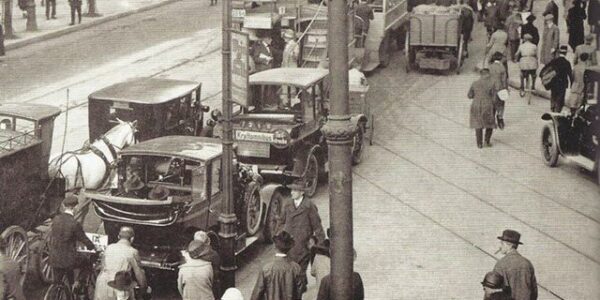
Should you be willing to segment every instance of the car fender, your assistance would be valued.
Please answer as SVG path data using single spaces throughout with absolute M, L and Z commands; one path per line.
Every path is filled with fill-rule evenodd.
M 266 218 L 266 217 L 273 195 L 278 189 L 283 188 L 283 185 L 276 183 L 267 183 L 259 188 L 260 199 L 261 203 L 262 210 L 261 217 L 261 222 L 264 223 Z
M 303 177 L 306 170 L 306 166 L 308 165 L 308 161 L 310 154 L 315 153 L 318 159 L 322 159 L 322 146 L 318 145 L 313 145 L 309 147 L 302 147 L 294 152 L 297 154 L 293 157 L 294 162 L 291 176 L 298 177 Z

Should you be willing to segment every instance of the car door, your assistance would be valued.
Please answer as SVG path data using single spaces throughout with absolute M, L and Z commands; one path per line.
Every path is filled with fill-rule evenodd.
M 597 159 L 599 143 L 600 135 L 600 118 L 599 107 L 596 103 L 592 105 L 588 106 L 582 117 L 585 121 L 585 126 L 582 133 L 582 145 L 581 154 L 586 157 L 593 160 Z

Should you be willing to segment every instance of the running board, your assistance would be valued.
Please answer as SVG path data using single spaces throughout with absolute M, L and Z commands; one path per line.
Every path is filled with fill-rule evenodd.
M 574 162 L 578 165 L 591 172 L 594 171 L 595 163 L 594 161 L 588 158 L 581 155 L 577 155 L 575 156 L 566 156 L 569 160 Z

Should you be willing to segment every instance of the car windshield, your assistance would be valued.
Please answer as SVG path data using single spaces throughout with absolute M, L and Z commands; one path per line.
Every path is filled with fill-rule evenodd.
M 252 102 L 250 102 L 254 105 L 249 108 L 249 112 L 254 113 L 273 113 L 298 114 L 302 112 L 302 103 L 309 102 L 312 96 L 311 92 L 305 89 L 301 89 L 289 86 L 259 85 L 251 86 Z
M 205 164 L 202 162 L 194 161 L 177 157 L 163 156 L 127 156 L 122 159 L 120 170 L 121 170 L 120 185 L 123 196 L 143 199 L 160 200 L 164 200 L 171 196 L 178 196 L 185 197 L 194 194 L 199 194 L 204 195 L 206 187 Z

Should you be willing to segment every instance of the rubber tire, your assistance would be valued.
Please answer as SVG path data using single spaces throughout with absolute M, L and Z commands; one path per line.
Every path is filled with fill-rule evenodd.
M 48 262 L 49 256 L 48 242 L 47 239 L 43 239 L 43 244 L 40 248 L 38 264 L 39 279 L 45 283 L 50 284 L 54 282 L 54 278 L 53 271 L 51 267 Z
M 259 183 L 253 182 L 247 186 L 244 197 L 244 217 L 243 224 L 245 224 L 245 229 L 248 235 L 248 236 L 252 236 L 259 232 L 261 226 L 262 214 L 262 210 L 260 198 L 260 194 L 258 189 Z M 250 217 L 249 216 L 251 212 L 250 209 L 256 210 L 256 214 L 255 218 L 256 222 L 252 227 L 250 223 Z M 254 200 L 251 202 L 256 202 L 254 205 L 250 206 L 250 200 Z
M 20 283 L 22 286 L 25 281 L 26 276 L 29 265 L 29 250 L 28 239 L 27 234 L 24 229 L 19 226 L 14 225 L 8 227 L 2 232 L 1 236 L 6 245 L 7 256 L 14 260 L 18 262 L 21 269 L 21 274 Z M 13 239 L 19 244 L 16 244 L 17 248 L 15 253 L 12 247 Z M 15 259 L 20 256 L 19 260 Z
M 277 223 L 281 215 L 282 210 L 284 201 L 284 196 L 281 191 L 277 190 L 273 194 L 267 212 L 263 229 L 263 241 L 268 244 L 273 242 L 272 238 L 276 235 L 277 227 Z
M 352 153 L 352 165 L 357 165 L 361 162 L 363 153 L 364 151 L 365 143 L 364 132 L 365 132 L 364 128 L 364 124 L 360 124 L 358 127 L 354 137 L 353 136 Z M 355 149 L 357 140 L 360 140 L 360 143 L 361 147 L 357 154 L 357 150 Z
M 558 164 L 559 151 L 554 128 L 553 124 L 547 124 L 543 127 L 540 141 L 541 151 L 542 157 L 545 164 L 550 167 L 554 167 Z M 551 144 L 547 144 L 548 140 Z
M 319 162 L 317 158 L 314 153 L 310 153 L 308 157 L 308 161 L 305 172 L 308 173 L 308 171 L 312 164 L 316 173 L 313 179 L 309 179 L 307 178 L 305 173 L 304 178 L 303 177 L 304 182 L 308 182 L 312 181 L 313 183 L 314 184 L 308 186 L 306 192 L 303 194 L 309 198 L 312 198 L 316 193 L 318 187 L 319 181 Z

